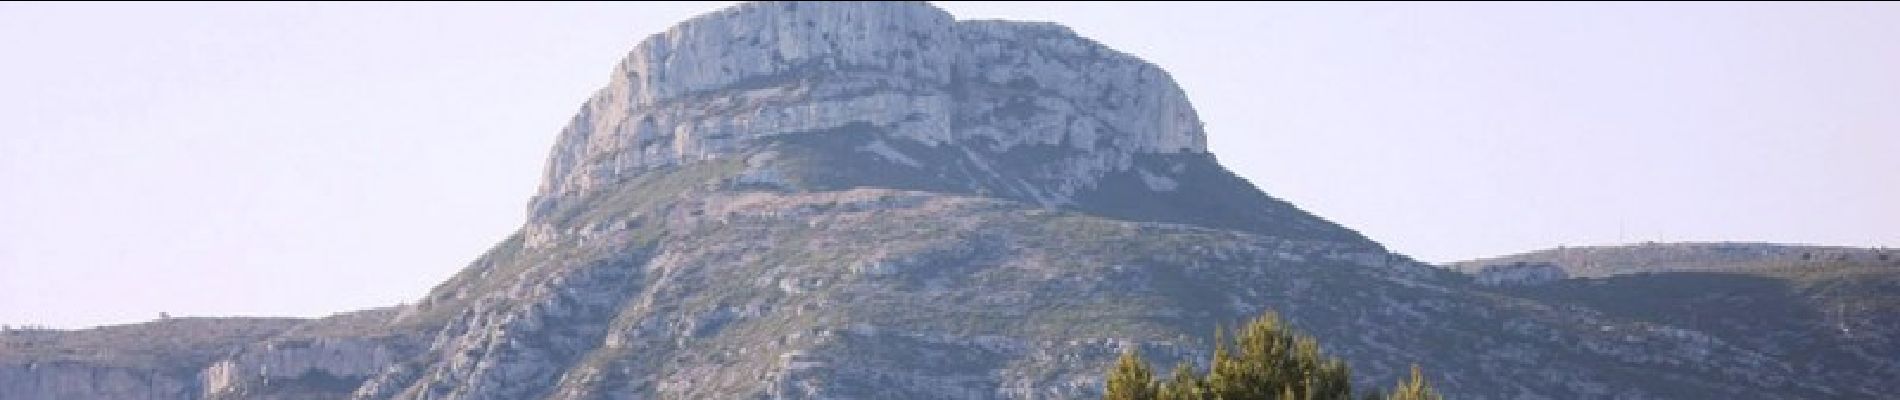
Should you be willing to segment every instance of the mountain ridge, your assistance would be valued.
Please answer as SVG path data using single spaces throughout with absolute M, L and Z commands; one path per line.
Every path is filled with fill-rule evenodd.
M 1625 245 L 1569 246 L 1448 263 L 1445 267 L 1468 273 L 1478 273 L 1485 267 L 1515 264 L 1548 264 L 1558 267 L 1569 277 L 1584 277 L 1597 278 L 1642 273 L 1700 271 L 1735 272 L 1752 267 L 1766 268 L 1805 263 L 1817 263 L 1825 261 L 1867 261 L 1876 262 L 1900 260 L 1900 251 L 1878 247 L 1858 247 L 1758 242 L 1645 242 Z

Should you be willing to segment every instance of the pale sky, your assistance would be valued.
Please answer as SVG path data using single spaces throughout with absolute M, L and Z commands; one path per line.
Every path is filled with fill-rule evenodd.
M 551 4 L 0 4 L 0 324 L 72 327 L 150 320 L 161 312 L 193 316 L 309 316 L 413 301 L 519 226 L 554 136 L 635 42 L 688 17 L 723 7 L 723 3 Z M 1226 165 L 1270 193 L 1422 260 L 1440 262 L 1565 245 L 1722 240 L 1900 246 L 1900 3 L 1596 4 L 1097 4 L 941 3 L 957 17 L 1058 21 L 1104 44 L 1159 64 L 1181 83 L 1206 123 L 1211 149 Z

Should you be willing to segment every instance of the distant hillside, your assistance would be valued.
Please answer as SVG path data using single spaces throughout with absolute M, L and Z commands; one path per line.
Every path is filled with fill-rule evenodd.
M 1643 321 L 1658 326 L 1671 326 L 1758 351 L 1767 358 L 1783 360 L 1795 369 L 1792 379 L 1820 386 L 1850 390 L 1831 396 L 1854 397 L 1848 393 L 1878 393 L 1880 389 L 1857 377 L 1872 376 L 1900 377 L 1900 341 L 1900 265 L 1870 261 L 1782 261 L 1751 264 L 1735 272 L 1660 272 L 1597 278 L 1570 279 L 1539 286 L 1500 287 L 1500 293 L 1597 312 L 1609 318 Z
M 1512 255 L 1450 263 L 1446 266 L 1462 272 L 1475 274 L 1488 266 L 1523 264 L 1555 264 L 1571 277 L 1604 277 L 1648 272 L 1737 271 L 1780 268 L 1827 262 L 1847 262 L 1873 265 L 1884 264 L 1900 266 L 1900 251 L 1887 249 L 1735 242 L 1697 243 L 1660 243 L 1651 242 L 1635 245 L 1575 247 L 1562 247 Z
M 1479 276 L 1479 283 L 1490 283 L 1496 293 L 1613 319 L 1633 320 L 1714 343 L 1724 343 L 1753 349 L 1766 359 L 1780 359 L 1792 368 L 1791 380 L 1828 388 L 1827 397 L 1851 398 L 1856 393 L 1880 393 L 1879 387 L 1855 376 L 1900 376 L 1900 323 L 1900 255 L 1884 249 L 1744 243 L 1679 243 L 1554 249 L 1452 264 L 1454 268 Z M 1534 270 L 1560 268 L 1571 278 L 1511 280 Z
M 283 318 L 174 318 L 149 323 L 100 327 L 80 330 L 10 329 L 0 332 L 0 359 L 12 363 L 92 362 L 115 367 L 194 371 L 198 367 L 245 345 L 274 336 L 292 328 L 306 320 Z
M 399 308 L 391 307 L 335 314 L 321 319 L 277 318 L 171 318 L 142 323 L 73 330 L 25 328 L 0 329 L 0 399 L 335 399 L 398 358 L 420 353 L 426 338 L 418 329 L 388 324 Z

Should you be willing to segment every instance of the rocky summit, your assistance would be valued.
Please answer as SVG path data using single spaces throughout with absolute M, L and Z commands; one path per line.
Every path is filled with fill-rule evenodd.
M 1792 323 L 1741 325 L 1689 319 L 1725 302 L 1679 298 L 1641 282 L 1602 286 L 1544 261 L 1512 260 L 1486 274 L 1425 265 L 1264 193 L 1218 164 L 1188 98 L 1163 69 L 1048 23 L 960 20 L 926 3 L 765 2 L 744 4 L 689 20 L 639 43 L 559 134 L 523 227 L 413 304 L 311 320 L 177 319 L 76 331 L 16 330 L 0 333 L 0 399 L 639 399 L 662 398 L 1073 399 L 1100 397 L 1105 366 L 1132 348 L 1163 365 L 1207 359 L 1215 331 L 1271 309 L 1351 363 L 1358 384 L 1382 388 L 1415 363 L 1452 398 L 1873 398 L 1900 391 L 1890 333 L 1900 322 L 1889 317 L 1797 319 L 1815 303 L 1781 292 L 1734 290 L 1726 298 L 1787 307 Z M 1857 285 L 1852 315 L 1877 315 L 1894 286 L 1864 275 L 1834 274 Z M 1629 309 L 1621 292 L 1680 306 L 1665 314 Z

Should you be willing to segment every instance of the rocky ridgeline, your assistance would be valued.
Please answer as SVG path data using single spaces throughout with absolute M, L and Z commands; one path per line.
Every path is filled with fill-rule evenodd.
M 1893 265 L 1900 268 L 1900 252 L 1891 249 L 1739 242 L 1693 242 L 1671 243 L 1648 242 L 1628 245 L 1562 247 L 1503 256 L 1450 263 L 1446 267 L 1472 274 L 1484 280 L 1497 279 L 1520 281 L 1512 276 L 1531 272 L 1534 279 L 1522 283 L 1538 283 L 1574 277 L 1595 278 L 1646 273 L 1675 272 L 1738 272 L 1768 268 L 1820 266 L 1843 262 Z M 1553 277 L 1547 267 L 1554 267 L 1562 273 Z
M 559 136 L 531 210 L 538 216 L 579 195 L 649 169 L 728 155 L 763 137 L 826 131 L 858 123 L 877 128 L 886 139 L 965 149 L 978 164 L 986 157 L 1029 146 L 1071 150 L 1045 159 L 1039 176 L 1017 178 L 1061 182 L 1041 189 L 1040 199 L 1059 204 L 1107 173 L 1130 169 L 1135 154 L 1206 153 L 1201 123 L 1181 90 L 1160 68 L 1078 36 L 1058 24 L 997 21 L 960 21 L 929 4 L 906 2 L 826 3 L 765 2 L 745 4 L 690 20 L 640 43 L 615 69 L 608 86 L 592 97 Z

